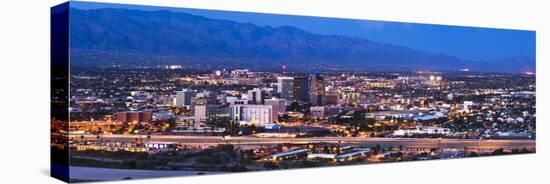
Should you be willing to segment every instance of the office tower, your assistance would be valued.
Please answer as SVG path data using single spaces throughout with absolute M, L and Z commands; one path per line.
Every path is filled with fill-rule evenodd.
M 309 80 L 307 77 L 303 77 L 301 76 L 299 77 L 295 77 L 293 83 L 294 81 L 293 96 L 295 101 L 307 102 L 310 100 L 309 91 L 310 89 L 309 84 L 310 86 Z
M 252 104 L 264 104 L 264 100 L 270 98 L 271 98 L 271 92 L 269 89 L 261 88 L 255 88 L 253 89 L 248 91 L 247 97 L 249 102 Z
M 310 87 L 310 91 L 309 89 L 310 94 L 310 98 L 309 102 L 313 105 L 315 106 L 320 105 L 324 105 L 325 91 L 325 86 L 324 77 L 320 75 L 312 75 L 309 77 Z
M 294 89 L 294 78 L 292 77 L 279 77 L 277 78 L 278 82 L 277 85 L 278 89 L 277 91 L 280 95 L 280 97 L 289 101 L 293 101 L 294 99 L 293 95 Z
M 181 91 L 177 91 L 176 93 L 176 97 L 174 101 L 174 105 L 178 107 L 190 106 L 191 104 L 191 99 L 195 96 L 195 92 L 193 90 L 189 89 L 184 89 Z
M 286 113 L 286 100 L 284 99 L 276 98 L 273 98 L 269 99 L 265 99 L 265 105 L 272 105 L 278 112 L 279 113 Z

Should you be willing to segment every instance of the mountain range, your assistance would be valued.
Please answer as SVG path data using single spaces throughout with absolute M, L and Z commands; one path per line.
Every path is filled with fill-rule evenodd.
M 321 69 L 332 68 L 395 71 L 427 70 L 452 71 L 468 68 L 472 71 L 505 72 L 516 72 L 535 71 L 535 58 L 523 56 L 514 56 L 491 61 L 471 61 L 452 56 L 425 52 L 405 47 L 372 41 L 365 39 L 336 35 L 322 35 L 311 33 L 292 26 L 271 27 L 203 17 L 181 12 L 163 11 L 149 11 L 107 8 L 86 10 L 71 8 L 70 35 L 71 65 L 100 66 L 107 64 L 136 65 L 146 65 L 173 64 L 212 66 L 217 64 L 243 66 L 253 66 L 257 68 L 270 68 L 279 67 L 283 64 L 296 69 Z

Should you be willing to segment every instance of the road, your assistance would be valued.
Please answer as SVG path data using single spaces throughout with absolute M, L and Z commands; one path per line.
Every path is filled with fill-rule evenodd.
M 466 139 L 434 139 L 412 138 L 374 138 L 370 137 L 366 138 L 350 137 L 323 137 L 301 138 L 269 138 L 248 136 L 234 137 L 225 140 L 220 136 L 194 136 L 172 135 L 151 135 L 151 139 L 147 140 L 145 135 L 132 135 L 106 134 L 101 136 L 103 140 L 118 141 L 123 141 L 127 142 L 142 138 L 143 142 L 174 142 L 192 144 L 213 145 L 227 143 L 243 145 L 267 145 L 287 143 L 292 143 L 296 144 L 305 143 L 317 143 L 321 142 L 328 143 L 342 143 L 359 144 L 374 145 L 379 144 L 382 146 L 393 146 L 433 148 L 439 147 L 444 148 L 462 148 L 466 147 L 488 149 L 493 149 L 502 148 L 509 149 L 536 148 L 536 140 L 488 140 Z M 95 140 L 97 136 L 91 135 L 84 135 L 85 139 L 91 140 Z M 70 135 L 76 139 L 80 139 L 80 135 Z

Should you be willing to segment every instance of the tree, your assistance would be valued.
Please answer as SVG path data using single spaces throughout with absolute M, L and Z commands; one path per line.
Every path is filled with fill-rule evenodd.
M 170 118 L 168 121 L 169 128 L 172 129 L 176 127 L 177 123 L 176 124 L 176 119 L 174 118 Z

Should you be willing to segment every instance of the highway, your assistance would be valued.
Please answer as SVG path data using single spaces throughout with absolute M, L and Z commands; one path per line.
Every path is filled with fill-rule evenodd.
M 110 134 L 101 135 L 103 141 L 122 141 L 127 142 L 141 139 L 144 142 L 173 142 L 191 144 L 211 145 L 229 143 L 243 145 L 269 145 L 287 143 L 297 144 L 304 143 L 339 143 L 371 145 L 373 146 L 378 144 L 385 147 L 392 146 L 434 148 L 438 147 L 445 148 L 454 148 L 461 149 L 465 147 L 488 149 L 493 149 L 502 148 L 507 149 L 536 148 L 536 140 L 494 140 L 486 139 L 482 140 L 474 139 L 435 139 L 413 138 L 377 138 L 369 137 L 365 138 L 357 137 L 322 137 L 300 138 L 270 138 L 249 136 L 231 137 L 228 139 L 224 139 L 220 136 L 194 136 L 172 135 L 151 135 L 151 139 L 147 139 L 145 135 L 132 135 Z M 90 140 L 96 140 L 96 135 L 84 135 L 85 139 Z M 80 139 L 80 135 L 70 135 L 75 139 Z

